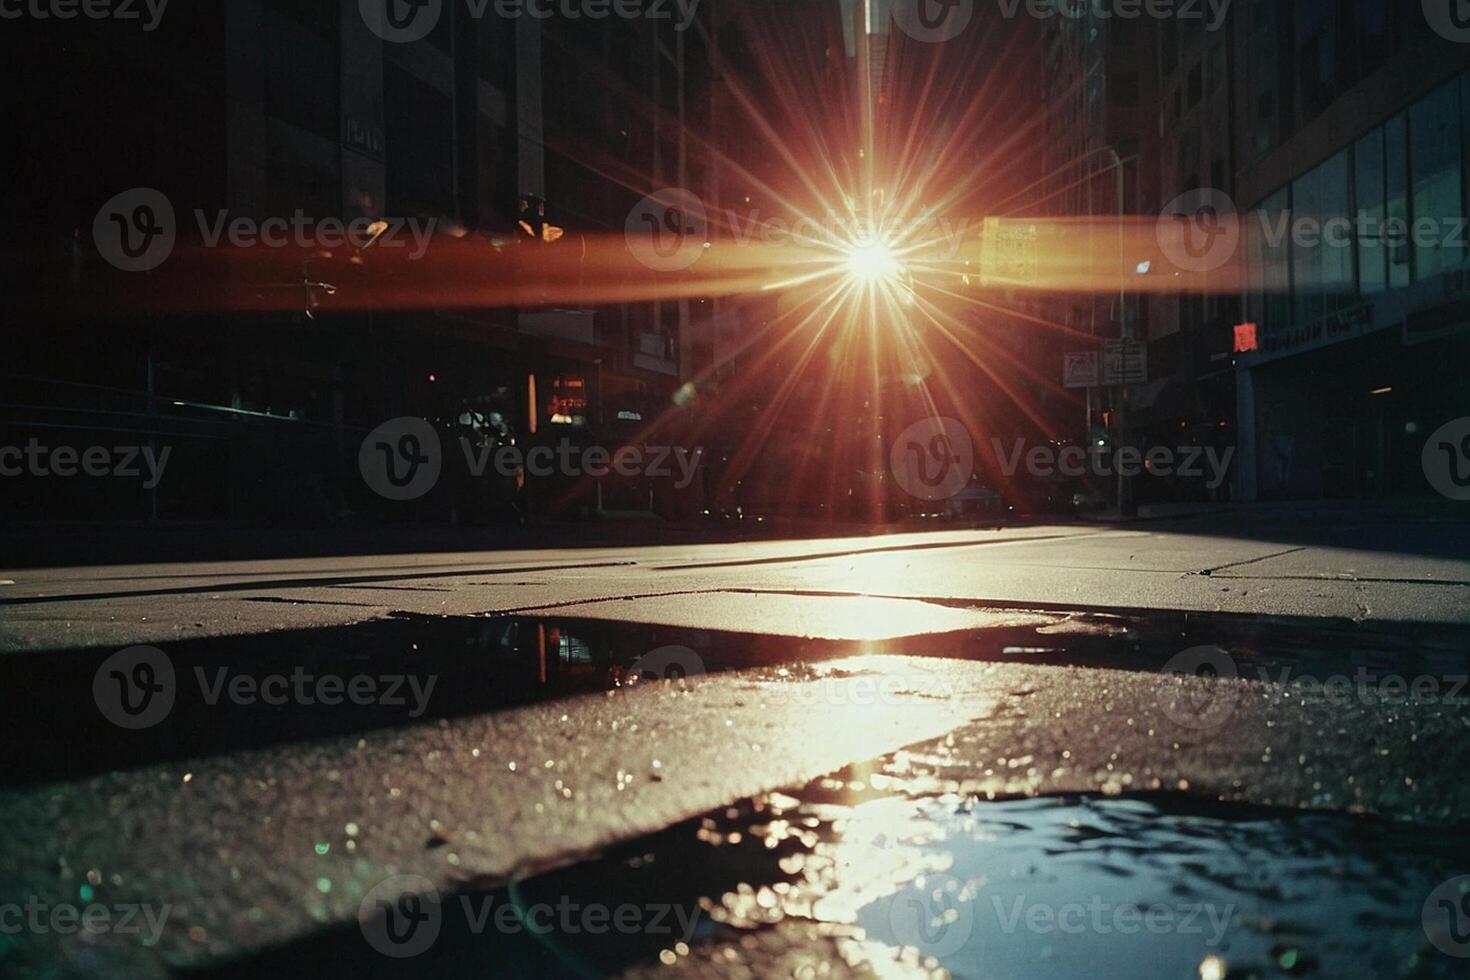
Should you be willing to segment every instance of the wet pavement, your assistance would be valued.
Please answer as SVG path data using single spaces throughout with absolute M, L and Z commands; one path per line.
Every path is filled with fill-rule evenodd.
M 1449 976 L 1465 964 L 1441 949 L 1470 951 L 1470 913 L 1454 879 L 1468 873 L 1470 656 L 1453 628 L 1217 615 L 1082 613 L 990 609 L 991 627 L 894 640 L 806 640 L 562 618 L 408 617 L 332 632 L 160 647 L 177 680 L 168 717 L 136 732 L 98 724 L 92 681 L 103 655 L 6 658 L 11 789 L 0 791 L 0 819 L 13 830 L 0 858 L 7 891 L 47 904 L 107 903 L 157 910 L 160 926 L 149 944 L 120 932 L 52 931 L 0 939 L 0 965 L 61 976 L 259 975 L 376 976 L 672 975 L 1241 976 Z M 221 668 L 255 682 L 299 667 L 311 676 L 416 676 L 399 705 L 278 705 L 209 695 Z M 396 958 L 396 938 L 430 908 L 439 910 L 434 939 L 413 958 Z M 71 683 L 42 683 L 60 667 Z
M 1157 796 L 1122 799 L 1067 797 L 995 802 L 907 793 L 910 758 L 890 757 L 875 765 L 852 768 L 792 791 L 749 799 L 612 850 L 597 860 L 488 891 L 434 896 L 436 940 L 408 965 L 384 956 L 353 926 L 194 975 L 216 979 L 283 974 L 293 969 L 316 976 L 813 976 L 830 975 L 1099 978 L 1223 976 L 1452 977 L 1461 967 L 1429 941 L 1442 911 L 1423 907 L 1438 885 L 1456 876 L 1465 845 L 1456 831 L 1425 832 L 1341 815 L 1197 804 Z M 583 909 L 622 908 L 649 928 L 625 931 L 585 920 Z

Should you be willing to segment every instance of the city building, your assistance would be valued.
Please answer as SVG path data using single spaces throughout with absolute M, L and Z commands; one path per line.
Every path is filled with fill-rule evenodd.
M 533 248 L 570 254 L 591 238 L 617 239 L 640 196 L 665 185 L 702 188 L 711 175 L 705 151 L 687 135 L 707 122 L 709 53 L 707 17 L 682 28 L 675 19 L 500 16 L 495 5 L 444 4 L 425 37 L 401 41 L 371 24 L 358 0 L 233 0 L 228 4 L 175 4 L 151 31 L 113 20 L 6 21 L 5 34 L 24 70 L 5 94 L 13 175 L 6 206 L 30 278 L 18 295 L 30 322 L 5 370 L 20 413 L 16 433 L 85 443 L 114 430 L 175 447 L 169 481 L 131 495 L 82 480 L 14 501 L 8 516 L 127 518 L 472 519 L 482 508 L 457 505 L 448 486 L 413 506 L 385 507 L 357 478 L 357 448 L 365 434 L 388 419 L 413 415 L 448 425 L 495 414 L 521 440 L 615 441 L 636 436 L 637 424 L 663 411 L 700 354 L 690 325 L 693 302 L 476 306 L 449 295 L 400 309 L 348 304 L 336 313 L 328 297 L 349 298 L 383 267 L 370 248 L 357 257 L 355 271 L 308 263 L 285 281 L 251 282 L 251 264 L 229 273 L 234 285 L 258 286 L 265 309 L 105 319 L 70 307 L 116 274 L 96 251 L 92 229 L 102 203 L 131 188 L 157 188 L 174 207 L 181 245 L 217 217 L 416 220 L 447 240 L 470 241 L 534 267 Z M 639 486 L 617 500 L 579 500 L 575 507 L 649 508 L 650 488 Z
M 1369 0 L 1350 5 L 1254 0 L 1236 12 L 1237 166 L 1234 198 L 1242 213 L 1250 274 L 1236 370 L 1240 434 L 1239 488 L 1246 499 L 1370 498 L 1430 493 L 1421 457 L 1427 438 L 1447 421 L 1470 414 L 1470 392 L 1462 372 L 1470 348 L 1466 225 L 1470 127 L 1470 44 L 1455 41 L 1453 24 L 1430 25 L 1425 5 Z
M 1208 447 L 1222 453 L 1236 444 L 1236 404 L 1233 350 L 1235 325 L 1241 322 L 1241 300 L 1226 268 L 1191 280 L 1188 290 L 1149 292 L 1145 297 L 1150 380 L 1133 390 L 1128 423 L 1139 446 Z M 1191 205 L 1204 200 L 1210 188 L 1230 199 L 1235 192 L 1235 112 L 1237 52 L 1232 42 L 1238 21 L 1232 6 L 1219 19 L 1174 17 L 1159 22 L 1149 36 L 1157 61 L 1159 82 L 1153 110 L 1157 126 L 1148 151 L 1153 157 L 1158 189 L 1142 198 L 1137 214 L 1145 216 L 1166 214 L 1181 201 Z M 1233 490 L 1232 482 L 1211 490 L 1202 477 L 1173 476 L 1139 482 L 1139 499 L 1146 502 L 1223 501 Z M 1149 273 L 1157 278 L 1170 272 L 1169 262 L 1154 261 Z
M 1065 15 L 1058 9 L 1042 20 L 1043 106 L 1045 159 L 1034 185 L 1014 204 L 1008 217 L 1031 217 L 1050 222 L 1056 244 L 1070 250 L 1075 239 L 1065 225 L 1074 219 L 1087 222 L 1085 265 L 1092 270 L 1112 267 L 1123 244 L 1108 232 L 1115 226 L 1121 237 L 1131 217 L 1157 208 L 1158 166 L 1157 106 L 1159 97 L 1158 36 L 1163 28 L 1157 19 L 1112 17 L 1098 5 L 1085 5 Z M 1101 354 L 1105 341 L 1149 340 L 1158 311 L 1146 295 L 1103 277 L 1109 286 L 1073 292 L 1058 289 L 1043 281 L 1028 303 L 1037 317 L 1062 329 L 1037 334 L 1036 362 L 1049 364 L 1058 391 L 1062 387 L 1064 358 L 1071 352 Z M 1102 384 L 1051 395 L 1068 407 L 1068 420 L 1051 435 L 1055 442 L 1108 447 L 1125 440 L 1137 442 L 1134 424 L 1121 409 L 1138 394 Z M 1094 474 L 1072 489 L 1087 500 L 1115 500 L 1123 488 Z

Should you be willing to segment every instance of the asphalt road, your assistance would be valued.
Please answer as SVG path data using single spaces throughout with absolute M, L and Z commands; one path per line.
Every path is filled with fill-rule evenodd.
M 911 748 L 942 770 L 913 792 L 999 799 L 1071 793 L 1161 793 L 1203 801 L 1355 814 L 1437 828 L 1461 826 L 1470 807 L 1463 775 L 1470 758 L 1470 693 L 1457 683 L 1470 669 L 1463 628 L 1470 613 L 1470 524 L 1451 520 L 1309 519 L 1214 517 L 1116 528 L 1071 525 L 750 544 L 633 546 L 0 571 L 0 636 L 30 730 L 53 734 L 79 771 L 0 790 L 0 881 L 50 908 L 80 900 L 169 911 L 152 944 L 118 933 L 37 930 L 0 945 L 0 964 L 59 975 L 156 976 L 207 968 L 356 924 L 365 897 L 404 874 L 445 892 L 492 887 L 566 865 L 720 807 Z M 515 614 L 523 622 L 636 623 L 706 650 L 710 674 L 510 707 L 464 700 L 453 709 L 324 732 L 292 729 L 290 715 L 186 715 L 166 747 L 118 729 L 104 738 L 126 761 L 87 766 L 88 738 L 64 742 L 89 709 L 92 662 L 127 644 L 159 644 L 182 664 L 208 661 L 214 648 L 260 652 L 334 631 L 364 664 L 388 653 L 464 660 L 472 650 L 428 624 L 502 623 L 486 614 Z M 1435 685 L 1412 699 L 1383 680 L 1386 670 Z M 1224 655 L 1228 669 L 1197 676 L 1189 652 Z M 1342 691 L 1295 681 L 1359 671 Z M 473 687 L 477 661 L 445 686 Z

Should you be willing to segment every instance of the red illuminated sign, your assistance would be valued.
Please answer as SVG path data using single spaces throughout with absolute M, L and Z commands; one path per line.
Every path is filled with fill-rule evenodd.
M 1256 323 L 1244 323 L 1234 326 L 1234 353 L 1245 353 L 1259 350 L 1258 328 Z

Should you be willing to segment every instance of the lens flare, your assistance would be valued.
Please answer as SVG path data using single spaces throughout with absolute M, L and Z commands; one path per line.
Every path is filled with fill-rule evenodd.
M 892 248 L 880 239 L 855 243 L 846 252 L 848 274 L 857 284 L 874 285 L 898 281 L 901 277 L 902 267 Z

